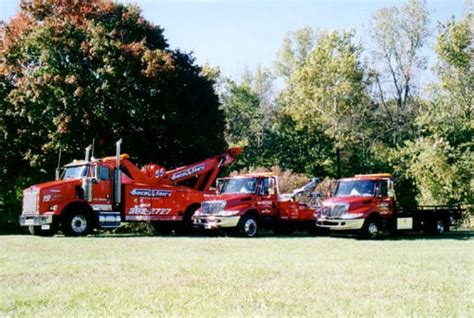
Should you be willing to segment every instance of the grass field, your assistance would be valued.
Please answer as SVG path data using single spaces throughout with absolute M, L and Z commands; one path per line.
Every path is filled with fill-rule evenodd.
M 213 316 L 352 316 L 474 317 L 474 242 L 472 233 L 458 233 L 438 239 L 413 236 L 406 238 L 367 241 L 344 237 L 264 237 L 256 239 L 245 239 L 221 237 L 133 237 L 43 238 L 28 236 L 0 236 L 0 316 L 70 317 L 85 316 L 148 316 L 167 315 L 192 317 Z

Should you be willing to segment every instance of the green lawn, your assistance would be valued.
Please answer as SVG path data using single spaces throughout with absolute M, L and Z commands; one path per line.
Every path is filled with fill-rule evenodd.
M 85 316 L 147 316 L 168 315 L 192 317 L 199 316 L 353 316 L 474 317 L 474 235 L 464 232 L 437 239 L 414 236 L 407 238 L 367 241 L 344 237 L 264 237 L 256 239 L 245 239 L 221 237 L 133 237 L 43 238 L 28 236 L 0 236 L 0 316 L 70 317 Z

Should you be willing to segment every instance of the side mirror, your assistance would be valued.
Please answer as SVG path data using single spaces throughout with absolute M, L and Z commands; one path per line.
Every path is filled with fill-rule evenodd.
M 393 198 L 395 197 L 395 194 L 393 181 L 390 180 L 388 183 L 388 197 Z

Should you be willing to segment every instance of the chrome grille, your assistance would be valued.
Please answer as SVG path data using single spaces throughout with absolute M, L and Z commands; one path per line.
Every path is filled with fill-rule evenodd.
M 30 188 L 23 191 L 23 202 L 22 213 L 25 214 L 38 214 L 38 206 L 39 190 L 35 190 Z
M 201 214 L 215 214 L 223 210 L 226 204 L 226 201 L 223 201 L 220 200 L 216 201 L 206 201 L 202 202 L 201 207 Z
M 348 206 L 339 204 L 340 205 L 335 204 L 337 205 L 332 205 L 324 206 L 321 211 L 321 215 L 328 218 L 337 218 L 341 217 L 344 213 L 346 213 L 348 209 Z

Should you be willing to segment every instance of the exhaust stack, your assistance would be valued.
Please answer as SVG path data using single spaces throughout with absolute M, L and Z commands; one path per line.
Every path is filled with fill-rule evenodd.
M 90 153 L 92 146 L 93 145 L 90 145 L 86 147 L 85 150 L 85 161 L 88 162 L 90 161 Z
M 121 202 L 121 180 L 120 161 L 121 147 L 122 139 L 121 139 L 116 142 L 116 164 L 114 180 L 114 199 L 115 205 L 119 205 Z

